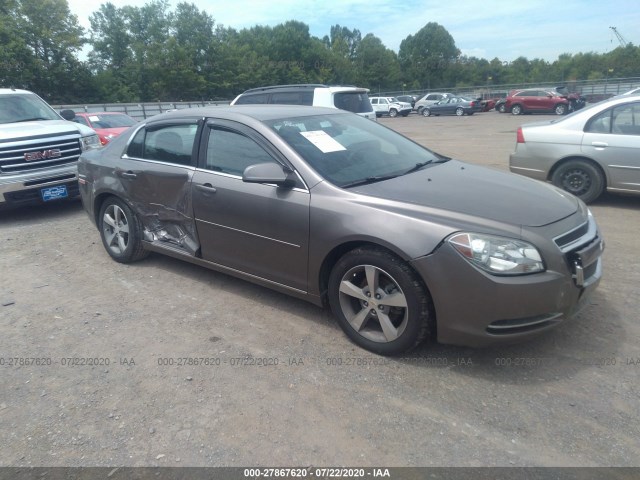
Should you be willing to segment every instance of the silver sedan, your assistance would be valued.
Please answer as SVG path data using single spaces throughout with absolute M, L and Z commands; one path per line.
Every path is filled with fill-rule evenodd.
M 550 182 L 580 198 L 587 203 L 594 201 L 605 191 L 617 192 L 640 193 L 640 98 L 633 96 L 621 96 L 598 103 L 560 119 L 523 125 L 517 132 L 516 150 L 510 157 L 510 170 L 529 177 Z

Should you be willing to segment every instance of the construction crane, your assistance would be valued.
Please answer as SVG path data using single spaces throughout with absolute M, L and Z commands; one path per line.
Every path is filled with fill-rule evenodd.
M 616 36 L 620 44 L 623 48 L 627 46 L 629 43 L 618 31 L 616 27 L 612 26 L 608 27 L 611 29 Z

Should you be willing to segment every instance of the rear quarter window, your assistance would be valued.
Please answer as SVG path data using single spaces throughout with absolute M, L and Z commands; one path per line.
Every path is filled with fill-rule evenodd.
M 246 94 L 248 95 L 243 95 L 236 101 L 236 105 L 249 104 L 268 104 L 268 94 Z
M 372 112 L 373 110 L 371 103 L 367 94 L 363 92 L 343 92 L 334 94 L 334 106 L 337 108 L 355 113 L 363 113 Z

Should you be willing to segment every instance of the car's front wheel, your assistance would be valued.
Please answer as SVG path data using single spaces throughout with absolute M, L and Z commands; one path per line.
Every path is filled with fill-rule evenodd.
M 587 160 L 570 160 L 560 165 L 554 172 L 552 176 L 552 183 L 558 187 L 578 197 L 586 203 L 594 202 L 603 192 L 605 185 L 605 179 L 600 169 Z
M 397 116 L 398 115 L 398 111 L 397 110 L 392 108 L 392 109 L 389 110 L 389 116 L 393 118 Z
M 329 301 L 331 308 L 341 327 L 354 342 L 363 348 L 382 355 L 395 355 L 406 351 L 418 345 L 429 333 L 429 323 L 432 313 L 431 300 L 429 295 L 416 273 L 402 260 L 388 251 L 376 248 L 357 248 L 344 255 L 333 268 L 329 280 Z
M 514 115 L 519 115 L 523 113 L 522 107 L 519 105 L 517 104 L 512 106 L 511 113 Z
M 463 116 L 464 114 L 464 109 L 460 107 L 458 107 L 455 112 L 456 115 L 459 116 Z
M 422 115 L 425 117 L 427 117 L 431 116 L 431 112 L 429 108 L 424 108 L 422 111 Z
M 563 104 L 558 104 L 557 106 L 556 104 L 554 111 L 556 115 L 563 115 L 567 113 L 567 105 Z
M 504 103 L 502 104 L 500 104 L 497 109 L 499 112 L 500 113 L 505 113 L 506 109 L 506 107 Z
M 115 197 L 110 197 L 102 204 L 99 215 L 98 221 L 98 225 L 104 247 L 112 258 L 117 261 L 123 263 L 128 263 L 144 258 L 149 253 L 142 247 L 142 228 L 140 223 L 135 215 L 128 205 Z

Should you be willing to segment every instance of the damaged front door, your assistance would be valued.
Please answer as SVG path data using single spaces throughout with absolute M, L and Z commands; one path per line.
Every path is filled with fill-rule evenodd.
M 179 249 L 194 256 L 200 248 L 194 222 L 190 185 L 194 172 L 193 159 L 193 149 L 198 127 L 196 122 L 149 125 L 138 131 L 129 146 L 126 154 L 115 173 L 119 179 L 126 194 L 143 225 L 144 233 L 144 240 L 164 247 Z

